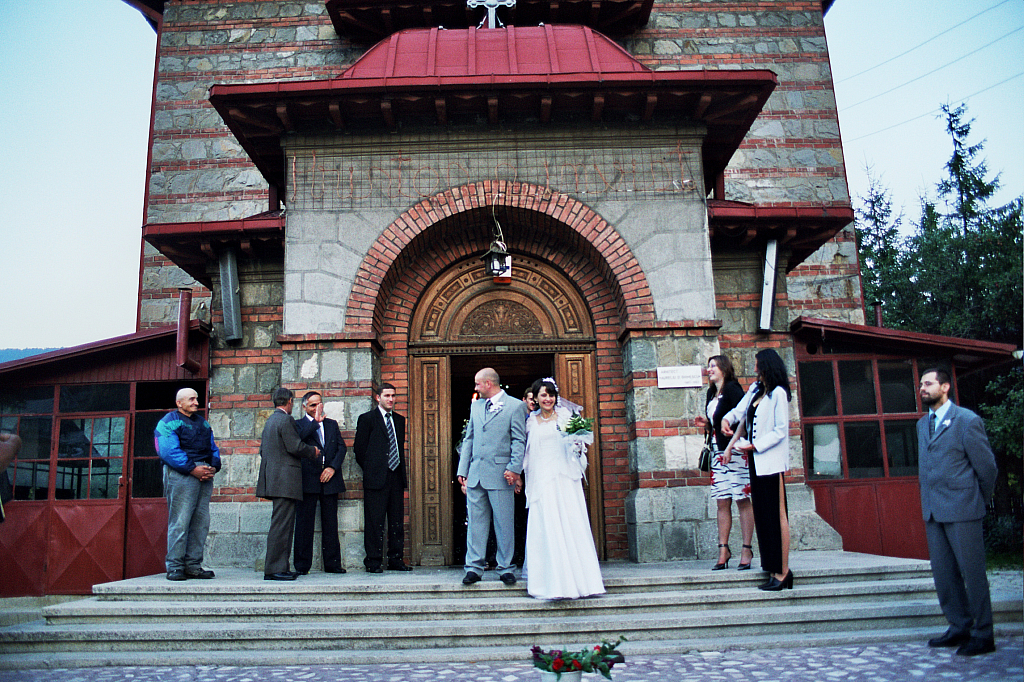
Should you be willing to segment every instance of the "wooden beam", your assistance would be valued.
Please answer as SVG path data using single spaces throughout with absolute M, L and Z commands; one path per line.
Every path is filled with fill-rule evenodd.
M 340 108 L 340 103 L 336 100 L 329 103 L 329 112 L 331 120 L 337 129 L 341 129 L 344 128 L 344 122 Z
M 595 94 L 593 99 L 592 114 L 592 122 L 596 123 L 601 121 L 605 102 L 604 94 Z

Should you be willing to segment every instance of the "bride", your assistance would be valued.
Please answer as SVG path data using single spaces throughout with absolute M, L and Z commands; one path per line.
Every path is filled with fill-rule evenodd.
M 527 591 L 531 596 L 541 599 L 570 599 L 605 593 L 581 483 L 582 472 L 575 453 L 568 445 L 562 430 L 570 415 L 556 411 L 558 388 L 550 376 L 534 384 L 534 396 L 540 408 L 527 419 L 527 439 L 525 459 L 527 505 L 529 509 L 526 543 L 526 559 Z

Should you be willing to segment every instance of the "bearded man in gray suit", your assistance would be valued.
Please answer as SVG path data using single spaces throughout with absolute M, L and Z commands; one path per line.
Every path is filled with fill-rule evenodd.
M 466 488 L 468 515 L 468 529 L 464 584 L 469 585 L 480 580 L 485 570 L 485 554 L 492 521 L 497 541 L 497 569 L 501 582 L 513 586 L 517 581 L 512 569 L 514 545 L 514 491 L 520 487 L 525 449 L 525 426 L 527 411 L 523 402 L 509 395 L 501 388 L 499 375 L 493 368 L 484 368 L 475 375 L 475 388 L 480 398 L 473 403 L 460 455 L 457 480 Z
M 986 576 L 982 521 L 994 491 L 997 467 L 981 418 L 972 411 L 955 405 L 948 396 L 951 387 L 949 373 L 940 369 L 928 369 L 921 375 L 920 398 L 930 412 L 917 423 L 921 499 L 933 576 L 941 608 L 950 626 L 946 633 L 927 642 L 931 647 L 950 647 L 960 645 L 957 654 L 971 656 L 994 652 L 993 620 L 989 588 Z

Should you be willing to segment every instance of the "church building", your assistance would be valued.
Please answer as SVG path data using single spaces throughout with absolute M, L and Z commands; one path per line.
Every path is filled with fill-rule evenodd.
M 915 422 L 923 410 L 915 393 L 920 371 L 936 360 L 963 372 L 1009 352 L 1004 346 L 896 332 L 867 325 L 823 17 L 831 0 L 125 0 L 148 18 L 158 34 L 136 334 L 0 365 L 0 427 L 19 430 L 27 444 L 11 471 L 16 495 L 0 533 L 0 556 L 6 594 L 85 593 L 95 583 L 162 571 L 166 510 L 150 433 L 181 385 L 195 388 L 221 448 L 223 467 L 216 479 L 207 564 L 261 569 L 271 504 L 255 497 L 260 436 L 276 386 L 319 391 L 350 448 L 357 416 L 371 407 L 373 386 L 387 381 L 399 388 L 396 409 L 408 417 L 407 561 L 414 565 L 460 565 L 465 548 L 465 500 L 455 482 L 456 448 L 468 413 L 476 370 L 493 366 L 513 396 L 546 375 L 596 423 L 585 491 L 600 558 L 644 562 L 716 557 L 715 505 L 698 465 L 707 358 L 724 352 L 745 386 L 753 380 L 755 352 L 773 347 L 786 361 L 791 381 L 791 466 L 787 479 L 794 549 L 849 549 L 919 557 L 925 544 L 917 494 Z M 339 507 L 344 564 L 359 569 L 363 553 L 361 471 L 350 454 L 342 471 L 348 487 Z M 916 502 L 919 546 L 883 523 L 888 514 L 911 517 Z

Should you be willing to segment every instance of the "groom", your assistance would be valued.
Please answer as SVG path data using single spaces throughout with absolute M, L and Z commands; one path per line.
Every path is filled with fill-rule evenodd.
M 460 454 L 457 479 L 466 489 L 468 512 L 468 531 L 464 586 L 480 581 L 485 568 L 485 554 L 492 521 L 497 541 L 497 569 L 502 583 L 511 586 L 517 582 L 511 568 L 514 545 L 514 489 L 520 484 L 525 450 L 525 425 L 527 414 L 525 404 L 501 390 L 498 373 L 493 368 L 484 368 L 475 375 L 475 389 L 480 398 L 472 404 L 470 417 Z

